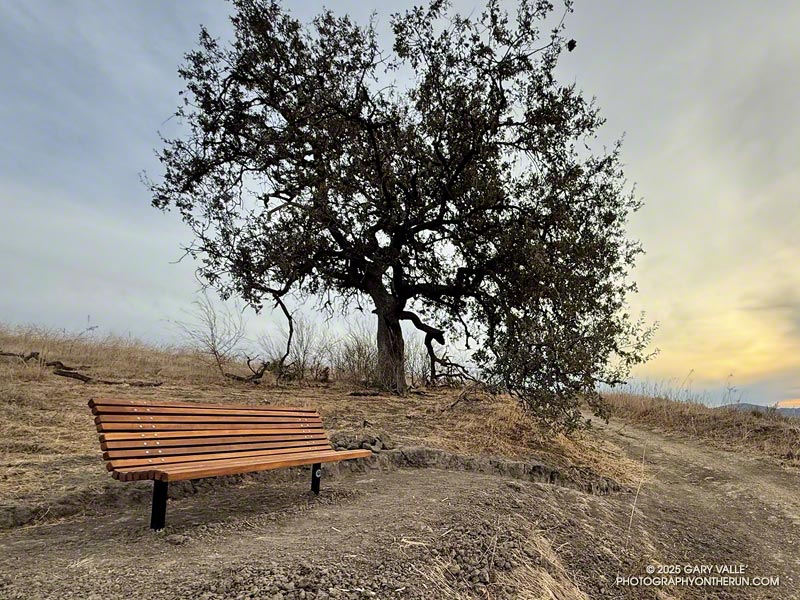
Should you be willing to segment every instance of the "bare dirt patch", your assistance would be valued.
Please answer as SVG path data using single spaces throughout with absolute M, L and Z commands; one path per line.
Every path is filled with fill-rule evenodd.
M 214 600 L 233 598 L 661 598 L 793 598 L 800 573 L 796 550 L 796 483 L 775 464 L 738 459 L 718 450 L 716 455 L 655 434 L 628 429 L 629 452 L 635 456 L 646 441 L 648 478 L 637 497 L 632 489 L 601 496 L 567 488 L 487 474 L 429 468 L 341 473 L 324 481 L 321 497 L 309 495 L 306 470 L 288 470 L 208 489 L 190 497 L 170 501 L 168 528 L 157 535 L 147 529 L 147 499 L 123 509 L 108 506 L 96 512 L 14 529 L 0 534 L 2 595 L 10 599 L 67 598 L 199 598 Z M 633 588 L 615 585 L 617 575 L 641 575 L 648 564 L 746 564 L 754 574 L 781 576 L 781 586 L 774 588 Z M 764 480 L 784 491 L 774 497 L 758 483 Z M 718 474 L 720 481 L 707 480 L 709 469 Z

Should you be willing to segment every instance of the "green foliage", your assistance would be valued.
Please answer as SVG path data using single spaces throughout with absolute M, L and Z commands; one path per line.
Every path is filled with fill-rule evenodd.
M 225 295 L 238 294 L 258 309 L 264 300 L 292 293 L 320 298 L 327 310 L 371 301 L 380 321 L 378 341 L 379 372 L 401 392 L 406 383 L 402 369 L 380 369 L 381 361 L 404 365 L 401 320 L 409 320 L 424 333 L 432 379 L 467 373 L 435 350 L 448 336 L 465 338 L 484 379 L 518 396 L 532 410 L 556 426 L 571 429 L 579 423 L 578 400 L 585 397 L 600 411 L 597 384 L 618 382 L 642 359 L 651 331 L 626 315 L 626 296 L 635 289 L 628 276 L 640 246 L 626 237 L 625 224 L 640 204 L 626 186 L 617 147 L 597 155 L 588 148 L 602 122 L 594 103 L 585 100 L 574 85 L 559 85 L 553 73 L 563 47 L 576 47 L 563 37 L 563 21 L 542 35 L 553 8 L 549 2 L 521 0 L 513 17 L 492 0 L 477 18 L 449 14 L 449 3 L 440 0 L 392 17 L 393 46 L 390 52 L 380 49 L 373 24 L 362 26 L 326 11 L 306 26 L 290 16 L 276 1 L 234 0 L 235 41 L 225 47 L 203 29 L 198 49 L 188 54 L 180 74 L 186 81 L 185 105 L 177 111 L 191 129 L 187 139 L 166 140 L 161 158 L 166 170 L 162 183 L 150 184 L 155 207 L 176 207 L 196 234 L 190 253 L 200 261 L 200 274 Z

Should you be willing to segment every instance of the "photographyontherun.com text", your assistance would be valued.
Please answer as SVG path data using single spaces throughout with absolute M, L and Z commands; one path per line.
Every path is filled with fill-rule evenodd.
M 725 564 L 672 564 L 664 565 L 652 564 L 645 568 L 646 574 L 642 575 L 622 576 L 617 576 L 615 584 L 619 586 L 642 587 L 771 587 L 780 585 L 780 576 L 753 576 L 746 574 L 748 565 L 740 564 L 731 565 Z

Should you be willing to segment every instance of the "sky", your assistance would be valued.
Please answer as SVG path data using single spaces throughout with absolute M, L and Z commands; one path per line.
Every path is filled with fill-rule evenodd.
M 653 342 L 660 354 L 634 372 L 635 385 L 691 390 L 712 402 L 734 399 L 761 404 L 800 399 L 800 35 L 800 4 L 792 0 L 762 2 L 709 0 L 658 2 L 576 0 L 566 31 L 578 48 L 562 57 L 558 76 L 596 98 L 606 122 L 602 137 L 609 142 L 624 135 L 623 154 L 626 174 L 646 204 L 631 220 L 629 231 L 646 249 L 633 275 L 640 288 L 630 305 L 660 327 Z M 175 320 L 185 319 L 199 287 L 191 261 L 178 262 L 190 233 L 175 214 L 154 210 L 140 174 L 159 178 L 159 131 L 170 136 L 180 130 L 171 116 L 178 105 L 181 81 L 176 73 L 184 53 L 195 47 L 201 23 L 222 40 L 230 37 L 229 4 L 221 0 L 115 2 L 20 0 L 0 4 L 0 322 L 79 330 L 95 324 L 103 331 L 160 342 L 176 341 Z M 383 40 L 390 40 L 386 2 L 327 2 L 329 7 L 363 22 L 376 11 Z M 299 19 L 307 20 L 322 9 L 322 1 L 284 2 Z M 266 314 L 248 319 L 252 337 L 279 320 Z M 460 0 L 453 3 L 462 14 L 480 9 L 480 2 Z M 391 12 L 414 3 L 395 0 Z

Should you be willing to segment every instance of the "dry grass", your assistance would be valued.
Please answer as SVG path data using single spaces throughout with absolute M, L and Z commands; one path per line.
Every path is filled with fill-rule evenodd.
M 441 414 L 449 416 L 451 429 L 447 428 L 445 423 L 441 423 L 438 446 L 474 454 L 491 453 L 513 458 L 538 456 L 562 468 L 582 467 L 624 483 L 631 483 L 638 475 L 638 465 L 628 458 L 620 448 L 601 439 L 592 432 L 580 432 L 570 436 L 561 434 L 553 436 L 540 428 L 537 422 L 528 415 L 514 399 L 506 396 L 482 396 L 471 402 L 460 403 L 453 409 Z M 443 399 L 452 402 L 452 394 Z
M 679 433 L 707 441 L 718 447 L 726 449 L 745 449 L 800 464 L 800 419 L 785 417 L 778 414 L 723 408 L 712 408 L 701 403 L 690 401 L 678 401 L 667 398 L 657 398 L 633 394 L 608 394 L 607 398 L 613 414 L 625 420 L 661 430 Z
M 524 531 L 529 531 L 523 551 L 517 558 L 517 567 L 506 573 L 500 573 L 499 581 L 515 591 L 514 597 L 523 600 L 590 600 L 588 596 L 579 588 L 563 564 L 551 541 L 542 532 L 535 529 L 531 522 Z M 538 562 L 529 559 L 530 555 L 539 556 Z
M 39 352 L 41 360 L 24 363 L 19 359 L 0 357 L 3 378 L 11 377 L 24 381 L 40 381 L 47 377 L 49 370 L 41 363 L 58 359 L 69 366 L 78 367 L 88 375 L 111 379 L 130 380 L 184 381 L 198 383 L 217 381 L 220 377 L 200 353 L 189 349 L 167 346 L 157 346 L 146 344 L 134 338 L 111 335 L 97 336 L 91 332 L 79 334 L 33 326 L 19 327 L 9 327 L 0 324 L 0 351 L 22 353 Z
M 509 570 L 496 570 L 490 565 L 494 583 L 486 587 L 484 594 L 487 599 L 513 597 L 522 600 L 589 600 L 589 596 L 583 592 L 565 567 L 551 541 L 539 527 L 537 523 L 523 516 L 513 517 L 508 525 L 509 530 L 522 532 L 520 542 L 510 557 L 516 566 Z M 476 597 L 473 591 L 466 592 L 458 586 L 460 579 L 450 574 L 448 567 L 451 562 L 442 558 L 433 558 L 426 569 L 419 572 L 428 583 L 432 592 L 439 598 L 463 599 Z M 496 538 L 482 540 L 488 554 L 491 550 Z
M 334 385 L 330 387 L 285 388 L 274 393 L 287 396 L 281 403 L 289 402 L 318 407 L 329 429 L 351 432 L 386 430 L 402 440 L 403 444 L 434 447 L 468 455 L 498 456 L 518 460 L 540 459 L 560 468 L 591 471 L 627 485 L 637 480 L 639 464 L 627 457 L 622 449 L 602 439 L 593 432 L 584 432 L 568 437 L 563 435 L 553 436 L 546 433 L 537 421 L 524 412 L 516 401 L 507 396 L 480 395 L 452 406 L 459 392 L 455 389 L 431 389 L 404 398 L 388 395 L 369 397 L 349 396 L 350 387 Z
M 351 396 L 352 387 L 347 383 L 317 384 L 276 384 L 272 379 L 256 385 L 226 381 L 199 353 L 172 347 L 154 347 L 130 338 L 79 336 L 38 328 L 14 329 L 0 326 L 0 351 L 25 353 L 39 351 L 43 360 L 59 360 L 82 369 L 85 373 L 116 380 L 159 380 L 164 385 L 154 388 L 87 384 L 56 376 L 40 362 L 0 356 L 0 504 L 22 500 L 38 503 L 76 489 L 106 485 L 109 478 L 99 466 L 99 449 L 91 415 L 85 403 L 92 397 L 163 398 L 209 402 L 264 403 L 312 406 L 320 410 L 330 431 L 389 431 L 401 444 L 433 446 L 464 454 L 495 455 L 518 459 L 542 459 L 563 468 L 587 469 L 625 483 L 635 477 L 637 465 L 623 457 L 620 450 L 588 434 L 570 439 L 562 436 L 553 439 L 543 435 L 536 422 L 523 412 L 513 400 L 504 397 L 468 396 L 453 406 L 457 391 L 442 389 L 426 391 L 403 398 L 387 395 Z

